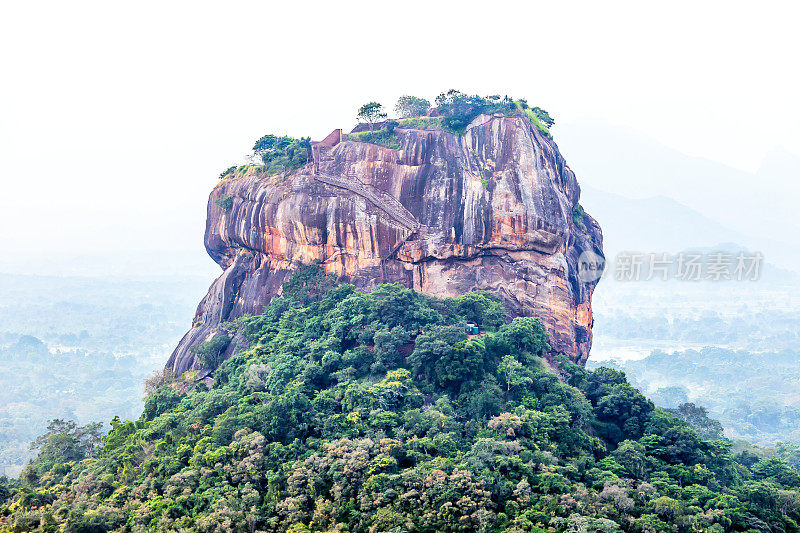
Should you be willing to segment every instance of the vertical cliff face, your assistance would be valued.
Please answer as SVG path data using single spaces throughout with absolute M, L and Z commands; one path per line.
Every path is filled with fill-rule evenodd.
M 208 253 L 224 270 L 201 302 L 192 327 L 174 351 L 167 365 L 178 373 L 202 367 L 191 348 L 215 335 L 221 323 L 246 314 L 258 313 L 280 290 L 282 283 L 298 264 L 317 261 L 328 271 L 366 291 L 378 283 L 395 282 L 436 296 L 454 296 L 480 289 L 501 296 L 511 316 L 538 316 L 549 329 L 554 352 L 566 354 L 580 364 L 586 363 L 592 339 L 591 297 L 596 281 L 579 275 L 578 258 L 586 251 L 602 257 L 602 230 L 589 215 L 575 213 L 581 189 L 553 141 L 531 126 L 526 117 L 478 116 L 460 137 L 441 130 L 396 129 L 402 147 L 398 150 L 349 140 L 315 150 L 315 163 L 285 175 L 262 176 L 256 167 L 237 172 L 221 182 L 210 194 L 205 240 Z M 229 196 L 232 203 L 226 208 L 216 201 Z

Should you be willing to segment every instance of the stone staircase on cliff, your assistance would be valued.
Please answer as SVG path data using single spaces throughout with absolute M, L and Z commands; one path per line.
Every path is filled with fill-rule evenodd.
M 312 150 L 314 178 L 323 183 L 347 190 L 364 198 L 386 214 L 393 220 L 413 233 L 419 232 L 420 224 L 413 215 L 397 199 L 390 195 L 376 190 L 366 185 L 358 179 L 355 167 L 351 165 L 348 169 L 344 178 L 334 175 L 325 173 L 320 170 L 324 163 L 335 160 L 332 154 L 333 147 L 343 140 L 341 130 L 335 130 L 322 141 L 317 143 L 312 143 Z
M 390 195 L 382 192 L 376 191 L 372 188 L 367 186 L 356 177 L 355 170 L 351 168 L 347 173 L 346 178 L 320 172 L 315 174 L 314 178 L 323 183 L 347 190 L 364 198 L 386 214 L 393 220 L 413 233 L 419 231 L 421 225 L 411 213 L 396 199 Z

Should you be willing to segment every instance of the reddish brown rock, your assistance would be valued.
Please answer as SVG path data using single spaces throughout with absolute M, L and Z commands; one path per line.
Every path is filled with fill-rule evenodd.
M 577 225 L 572 218 L 581 191 L 554 142 L 521 117 L 479 116 L 461 137 L 439 130 L 396 130 L 402 146 L 399 150 L 347 140 L 330 147 L 315 149 L 316 162 L 286 175 L 263 177 L 256 168 L 241 170 L 219 184 L 210 194 L 205 242 L 209 254 L 224 270 L 199 305 L 192 329 L 185 335 L 167 363 L 178 373 L 202 367 L 190 348 L 215 335 L 221 322 L 260 311 L 280 290 L 282 283 L 298 263 L 320 262 L 325 269 L 365 291 L 383 282 L 396 282 L 436 296 L 456 296 L 472 290 L 486 290 L 500 295 L 512 316 L 538 316 L 550 331 L 554 351 L 567 354 L 575 361 L 584 365 L 591 345 L 592 312 L 590 300 L 596 282 L 578 279 L 578 257 L 586 250 L 602 255 L 602 233 L 596 222 L 586 214 Z M 226 210 L 214 201 L 226 196 L 232 197 L 232 206 Z

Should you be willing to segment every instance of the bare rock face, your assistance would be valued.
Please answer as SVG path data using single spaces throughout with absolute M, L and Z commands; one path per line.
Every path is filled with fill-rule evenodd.
M 317 261 L 329 272 L 365 291 L 380 283 L 395 282 L 435 296 L 457 296 L 473 290 L 489 291 L 501 296 L 511 316 L 537 316 L 550 332 L 553 351 L 584 365 L 592 342 L 591 296 L 596 282 L 578 275 L 579 256 L 586 251 L 602 256 L 602 233 L 597 223 L 587 215 L 572 219 L 581 192 L 575 177 L 552 140 L 534 128 L 525 117 L 481 116 L 476 118 L 461 137 L 439 130 L 395 129 L 402 147 L 396 150 L 376 145 L 345 140 L 332 147 L 315 148 L 315 162 L 286 175 L 264 177 L 255 169 L 240 171 L 221 182 L 210 194 L 205 241 L 209 254 L 224 270 L 199 305 L 192 329 L 182 339 L 166 365 L 178 373 L 202 367 L 191 348 L 215 336 L 221 323 L 243 315 L 260 313 L 298 264 Z M 226 209 L 215 200 L 230 196 L 233 205 Z

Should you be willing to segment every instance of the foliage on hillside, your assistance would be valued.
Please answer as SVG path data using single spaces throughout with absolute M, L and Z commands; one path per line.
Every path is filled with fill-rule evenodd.
M 586 215 L 584 210 L 582 206 L 578 203 L 576 203 L 572 215 L 572 219 L 574 224 L 581 229 L 585 231 L 586 227 L 584 221 Z
M 441 117 L 417 117 L 413 118 L 399 119 L 399 127 L 407 129 L 412 129 L 433 130 L 444 129 L 443 121 Z
M 436 99 L 437 111 L 443 118 L 444 129 L 456 134 L 461 134 L 470 123 L 480 114 L 487 114 L 500 113 L 506 115 L 522 115 L 528 118 L 535 127 L 546 136 L 550 137 L 549 127 L 553 125 L 554 121 L 546 111 L 538 107 L 530 108 L 524 99 L 516 100 L 507 96 L 501 97 L 497 95 L 487 96 L 469 95 L 456 90 L 451 90 L 445 93 L 441 93 Z
M 265 171 L 269 175 L 285 172 L 304 166 L 309 160 L 310 138 L 302 138 L 298 139 L 286 136 L 278 136 L 269 134 L 262 137 L 254 144 L 253 151 L 263 162 Z
M 800 512 L 799 474 L 779 459 L 736 460 L 725 441 L 703 441 L 685 422 L 659 409 L 628 384 L 623 373 L 605 368 L 588 371 L 559 356 L 549 361 L 547 332 L 538 320 L 518 317 L 506 325 L 499 302 L 475 292 L 456 299 L 439 300 L 395 285 L 381 285 L 367 295 L 337 284 L 312 266 L 297 273 L 262 314 L 237 324 L 252 346 L 220 364 L 211 387 L 182 392 L 180 387 L 164 386 L 152 393 L 138 422 L 113 421 L 100 449 L 80 457 L 41 457 L 31 463 L 18 483 L 0 483 L 0 525 L 11 530 L 80 531 L 426 531 L 618 531 L 727 530 L 796 531 Z M 464 323 L 478 322 L 488 333 L 468 337 Z
M 351 133 L 346 136 L 347 140 L 370 143 L 379 145 L 394 149 L 400 149 L 401 146 L 394 129 L 400 124 L 396 121 L 385 121 L 380 129 L 373 131 L 367 131 Z

